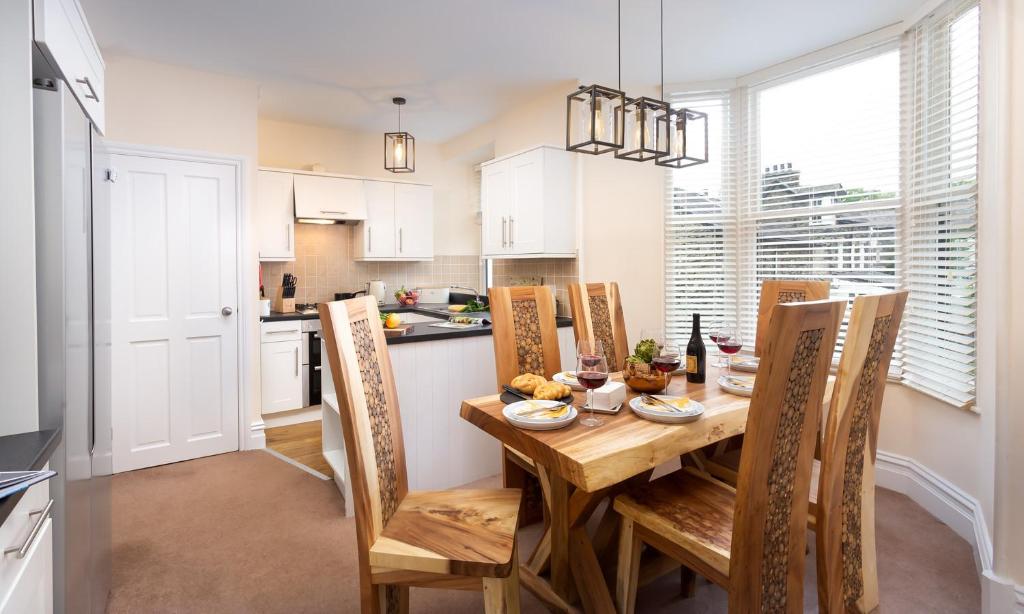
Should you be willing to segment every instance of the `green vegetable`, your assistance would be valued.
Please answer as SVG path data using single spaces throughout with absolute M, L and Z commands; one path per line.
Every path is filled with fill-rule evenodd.
M 643 339 L 636 344 L 633 355 L 627 359 L 632 365 L 640 362 L 649 364 L 653 362 L 653 359 L 658 347 L 656 341 L 652 339 Z
M 467 303 L 465 308 L 461 313 L 480 312 L 485 312 L 489 311 L 489 306 L 482 303 L 474 299 L 470 299 Z

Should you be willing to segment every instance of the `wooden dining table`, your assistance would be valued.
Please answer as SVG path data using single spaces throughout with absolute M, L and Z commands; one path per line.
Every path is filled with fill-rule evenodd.
M 751 398 L 730 394 L 717 385 L 718 369 L 708 366 L 705 384 L 690 384 L 682 374 L 673 377 L 666 394 L 686 396 L 704 405 L 705 411 L 699 419 L 683 424 L 658 423 L 638 417 L 627 405 L 637 394 L 627 388 L 627 398 L 617 415 L 604 415 L 604 424 L 588 428 L 577 422 L 555 431 L 529 431 L 512 426 L 502 415 L 503 403 L 498 394 L 464 401 L 459 415 L 515 450 L 535 466 L 547 512 L 545 532 L 528 560 L 521 564 L 520 583 L 553 609 L 573 611 L 578 600 L 587 612 L 615 612 L 614 602 L 602 569 L 601 556 L 613 551 L 618 522 L 609 505 L 592 538 L 584 527 L 601 503 L 635 483 L 648 481 L 655 468 L 689 453 L 744 432 Z M 582 406 L 586 393 L 575 392 L 575 405 Z M 621 374 L 612 374 L 611 381 L 622 381 Z

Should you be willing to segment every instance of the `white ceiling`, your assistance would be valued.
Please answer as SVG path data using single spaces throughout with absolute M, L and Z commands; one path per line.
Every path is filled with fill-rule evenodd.
M 260 115 L 268 117 L 374 131 L 394 128 L 395 114 L 391 99 L 398 94 L 410 99 L 403 112 L 403 125 L 422 140 L 444 140 L 490 119 L 530 95 L 565 79 L 616 84 L 615 2 L 611 0 L 401 0 L 395 1 L 293 0 L 81 0 L 103 53 L 122 54 L 255 79 L 261 83 Z M 665 81 L 671 83 L 730 78 L 896 23 L 924 2 L 917 0 L 665 0 Z M 627 90 L 658 83 L 658 0 L 623 0 L 623 88 Z

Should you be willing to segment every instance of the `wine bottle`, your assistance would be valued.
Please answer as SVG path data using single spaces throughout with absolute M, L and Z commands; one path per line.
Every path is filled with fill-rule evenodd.
M 694 313 L 691 336 L 688 343 L 686 351 L 686 377 L 688 382 L 693 383 L 704 383 L 706 376 L 706 350 L 702 339 L 700 327 L 700 317 L 699 313 Z

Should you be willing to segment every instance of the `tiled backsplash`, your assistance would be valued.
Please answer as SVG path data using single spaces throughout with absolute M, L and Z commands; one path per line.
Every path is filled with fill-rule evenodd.
M 324 225 L 296 224 L 296 258 L 294 262 L 262 263 L 263 279 L 266 297 L 271 299 L 280 285 L 284 273 L 293 273 L 297 278 L 296 303 L 314 303 L 334 300 L 335 292 L 365 290 L 368 281 L 380 279 L 387 283 L 389 294 L 403 286 L 410 289 L 414 287 L 455 285 L 480 288 L 482 272 L 480 259 L 476 256 L 436 256 L 432 262 L 356 262 L 352 260 L 351 243 L 351 227 L 346 225 Z
M 494 261 L 492 286 L 529 285 L 521 283 L 531 278 L 541 278 L 543 285 L 555 285 L 555 297 L 557 302 L 559 315 L 570 315 L 570 309 L 567 289 L 569 284 L 578 282 L 578 267 L 576 259 L 503 259 Z

